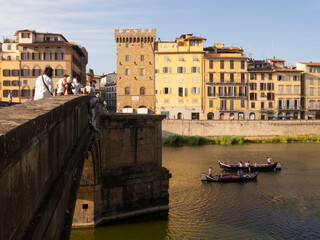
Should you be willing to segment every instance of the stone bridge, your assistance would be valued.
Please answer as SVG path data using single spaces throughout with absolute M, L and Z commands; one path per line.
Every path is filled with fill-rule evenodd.
M 116 220 L 162 211 L 168 209 L 168 190 L 170 174 L 167 169 L 162 167 L 161 138 L 161 126 L 162 116 L 152 115 L 105 115 L 101 104 L 98 99 L 87 96 L 64 96 L 30 102 L 6 108 L 0 110 L 0 239 L 69 239 L 71 227 L 83 227 L 94 226 Z

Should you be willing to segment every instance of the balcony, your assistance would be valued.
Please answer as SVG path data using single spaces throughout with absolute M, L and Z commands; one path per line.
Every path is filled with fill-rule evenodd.
M 301 110 L 301 108 L 297 106 L 290 106 L 292 107 L 288 106 L 278 106 L 278 110 Z

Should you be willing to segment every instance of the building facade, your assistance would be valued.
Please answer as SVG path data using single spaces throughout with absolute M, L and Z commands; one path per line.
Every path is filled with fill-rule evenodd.
M 52 79 L 55 87 L 60 78 L 65 74 L 77 78 L 79 81 L 84 83 L 86 78 L 86 65 L 88 61 L 88 54 L 85 48 L 79 46 L 73 42 L 68 42 L 63 35 L 54 33 L 40 33 L 30 30 L 20 30 L 15 33 L 15 40 L 4 42 L 2 49 L 2 59 L 0 63 L 1 68 L 0 81 L 2 88 L 0 92 L 0 101 L 7 101 L 8 92 L 12 92 L 13 102 L 21 103 L 33 98 L 34 94 L 35 82 L 37 78 L 42 72 L 45 67 L 52 67 L 54 71 Z
M 303 84 L 302 93 L 302 105 L 304 110 L 303 119 L 320 119 L 320 63 L 306 62 L 297 62 L 296 66 L 298 70 L 302 70 L 302 80 Z
M 203 119 L 202 111 L 203 95 L 202 81 L 203 71 L 203 58 L 204 54 L 203 49 L 203 42 L 205 38 L 193 36 L 192 34 L 185 34 L 177 38 L 172 42 L 167 42 L 159 41 L 155 43 L 155 78 L 156 100 L 156 114 L 165 114 L 168 118 L 179 119 L 192 119 L 194 120 Z
M 125 29 L 121 32 L 117 29 L 115 29 L 115 35 L 114 35 L 117 47 L 117 111 L 125 113 L 137 113 L 146 114 L 155 113 L 155 102 L 154 55 L 154 44 L 156 36 L 156 29 L 149 30 L 147 29 L 143 32 L 139 29 Z
M 247 112 L 247 57 L 244 56 L 242 48 L 232 47 L 226 47 L 222 44 L 214 44 L 213 47 L 204 48 L 205 52 L 204 59 L 204 76 L 203 78 L 205 91 L 204 92 L 205 99 L 203 108 L 204 106 L 205 119 L 212 120 L 241 120 L 246 118 Z

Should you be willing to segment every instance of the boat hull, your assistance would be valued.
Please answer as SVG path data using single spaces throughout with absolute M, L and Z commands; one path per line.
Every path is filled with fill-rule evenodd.
M 219 167 L 225 170 L 237 171 L 241 169 L 241 170 L 246 171 L 273 171 L 276 167 L 279 162 L 275 162 L 270 164 L 260 164 L 256 166 L 252 165 L 249 167 L 242 166 L 241 168 L 238 164 L 230 164 L 224 163 L 219 161 Z
M 203 174 L 202 181 L 213 182 L 240 182 L 253 181 L 257 180 L 258 173 L 256 172 L 257 173 L 246 174 L 242 176 L 241 177 L 235 174 L 220 175 L 210 176 L 206 174 Z

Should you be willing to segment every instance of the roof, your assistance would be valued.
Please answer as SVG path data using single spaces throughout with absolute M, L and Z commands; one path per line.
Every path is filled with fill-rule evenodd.
M 272 62 L 284 62 L 286 61 L 281 59 L 277 59 L 273 58 L 275 59 L 266 59 Z
M 194 36 L 186 38 L 186 40 L 208 40 L 205 38 L 199 37 Z
M 35 34 L 51 35 L 58 35 L 62 37 L 66 42 L 68 42 L 66 38 L 61 34 L 57 33 L 51 33 L 45 32 L 47 33 L 39 32 L 34 31 L 36 30 L 23 29 L 25 30 L 20 30 L 16 31 L 16 33 L 23 32 L 31 32 Z
M 274 68 L 274 72 L 304 72 L 301 70 L 287 68 Z
M 320 66 L 320 63 L 306 62 L 298 62 L 298 63 L 307 65 L 308 66 Z

